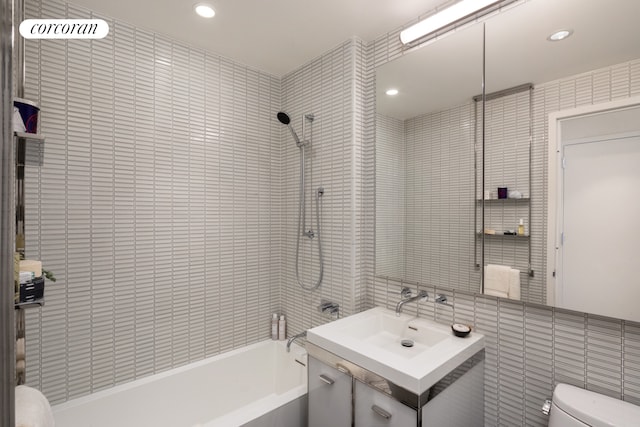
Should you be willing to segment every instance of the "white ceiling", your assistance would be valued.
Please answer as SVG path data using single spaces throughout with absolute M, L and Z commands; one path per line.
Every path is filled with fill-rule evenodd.
M 486 92 L 490 93 L 527 83 L 539 84 L 634 59 L 640 58 L 640 0 L 528 0 L 486 20 Z M 385 65 L 377 69 L 377 112 L 388 116 L 405 119 L 469 102 L 472 96 L 481 94 L 482 58 L 482 27 L 477 25 L 449 35 Z M 550 42 L 546 39 L 551 33 L 562 28 L 574 29 L 574 34 L 562 42 Z M 393 85 L 401 91 L 396 97 L 385 96 L 384 91 Z
M 70 0 L 70 2 L 139 27 L 160 33 L 193 46 L 231 58 L 246 65 L 280 76 L 301 66 L 355 35 L 367 42 L 398 28 L 450 0 Z M 211 19 L 200 18 L 193 11 L 193 4 L 207 1 L 215 8 L 216 16 Z

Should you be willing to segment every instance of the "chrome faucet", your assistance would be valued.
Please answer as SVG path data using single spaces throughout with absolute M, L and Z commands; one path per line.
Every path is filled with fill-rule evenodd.
M 297 338 L 306 337 L 307 333 L 307 331 L 304 331 L 288 339 L 286 346 L 287 353 L 288 352 L 290 352 L 290 347 L 291 345 Z
M 417 295 L 412 297 L 412 292 L 407 286 L 401 290 L 401 295 L 403 299 L 397 303 L 396 308 L 396 316 L 400 316 L 402 309 L 405 304 L 410 303 L 423 298 L 428 298 L 428 294 L 426 290 L 419 291 Z

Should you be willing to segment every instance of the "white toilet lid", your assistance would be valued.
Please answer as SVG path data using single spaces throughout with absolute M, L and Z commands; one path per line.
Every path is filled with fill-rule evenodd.
M 633 404 L 572 386 L 565 384 L 558 384 L 553 395 L 553 403 L 560 409 L 586 424 L 595 427 L 615 426 L 616 427 L 638 427 L 640 424 L 640 407 Z

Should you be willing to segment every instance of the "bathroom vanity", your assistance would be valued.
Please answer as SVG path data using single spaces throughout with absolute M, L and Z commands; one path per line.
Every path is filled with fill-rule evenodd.
M 377 307 L 349 317 L 309 330 L 307 348 L 309 356 L 309 427 L 338 426 L 374 427 L 379 426 L 430 426 L 471 427 L 484 425 L 484 398 L 483 387 L 484 365 L 484 336 L 473 332 L 465 338 L 455 337 L 448 326 L 404 314 L 397 316 L 393 311 Z

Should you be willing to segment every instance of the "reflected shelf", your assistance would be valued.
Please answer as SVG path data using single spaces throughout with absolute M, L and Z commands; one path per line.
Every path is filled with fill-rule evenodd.
M 500 234 L 498 233 L 494 234 L 490 234 L 478 232 L 476 234 L 477 238 L 478 237 L 486 236 L 488 238 L 501 238 L 522 239 L 528 239 L 530 236 L 527 234 L 523 235 L 505 234 Z
M 44 142 L 45 138 L 44 135 L 40 134 L 23 132 L 18 132 L 14 131 L 14 135 L 18 138 L 28 140 L 26 141 Z
M 44 297 L 32 301 L 20 302 L 14 304 L 14 308 L 17 309 L 26 309 L 36 307 L 40 307 L 44 306 L 45 302 L 45 301 Z
M 485 203 L 486 202 L 490 203 L 497 202 L 521 202 L 528 201 L 531 199 L 528 197 L 524 197 L 520 198 L 515 198 L 495 199 L 484 199 Z M 477 199 L 475 200 L 478 202 L 482 202 L 483 200 L 483 199 Z

